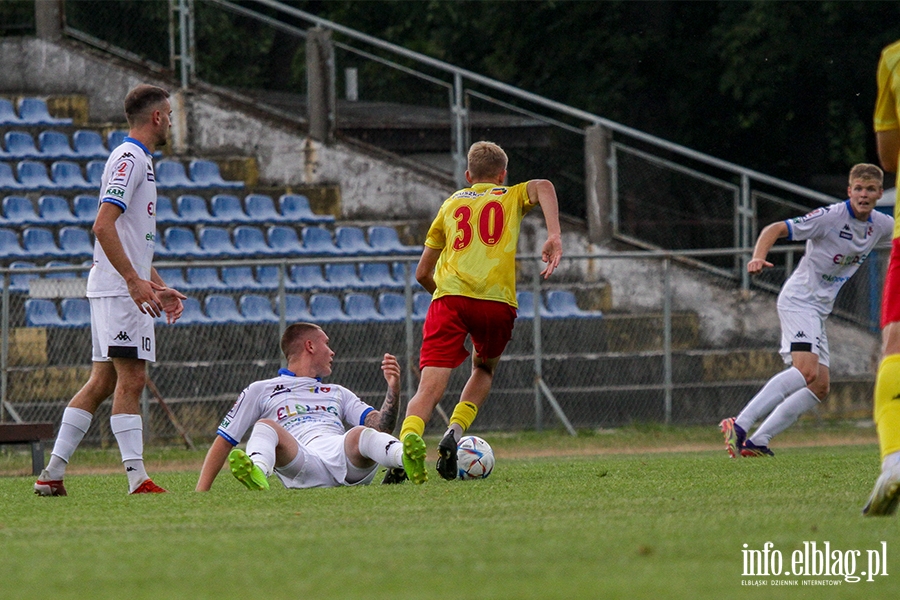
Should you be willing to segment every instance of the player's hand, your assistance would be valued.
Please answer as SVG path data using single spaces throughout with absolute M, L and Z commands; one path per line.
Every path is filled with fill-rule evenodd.
M 541 271 L 541 275 L 546 279 L 550 276 L 559 264 L 562 256 L 562 247 L 560 235 L 553 235 L 548 237 L 542 248 L 542 260 L 547 266 Z
M 182 314 L 184 309 L 182 301 L 187 297 L 173 288 L 166 287 L 156 293 L 161 301 L 162 308 L 166 315 L 167 324 L 174 324 Z
M 128 290 L 131 297 L 142 313 L 148 314 L 154 318 L 159 317 L 162 313 L 162 304 L 156 292 L 166 289 L 152 281 L 137 278 L 128 282 Z
M 747 264 L 747 269 L 748 273 L 752 274 L 756 274 L 761 272 L 765 268 L 770 268 L 774 266 L 771 262 L 769 262 L 764 259 L 759 259 L 755 258 L 750 260 Z
M 383 359 L 381 367 L 386 381 L 389 387 L 390 388 L 398 392 L 400 386 L 401 370 L 400 365 L 395 356 L 385 353 Z

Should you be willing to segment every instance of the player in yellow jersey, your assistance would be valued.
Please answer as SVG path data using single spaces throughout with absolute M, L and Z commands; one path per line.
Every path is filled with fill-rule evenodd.
M 404 444 L 404 464 L 407 476 L 416 483 L 426 482 L 424 429 L 446 388 L 453 369 L 463 363 L 469 355 L 463 344 L 467 336 L 471 336 L 474 349 L 471 374 L 451 417 L 449 427 L 439 444 L 438 473 L 448 481 L 457 477 L 457 443 L 487 398 L 500 357 L 511 337 L 516 314 L 515 257 L 522 218 L 536 204 L 541 204 L 548 235 L 542 249 L 542 260 L 547 264 L 541 274 L 547 279 L 559 264 L 562 252 L 557 196 L 553 184 L 547 180 L 534 180 L 510 186 L 504 185 L 507 174 L 508 157 L 497 144 L 481 141 L 469 148 L 466 178 L 471 186 L 456 192 L 443 203 L 428 232 L 423 253 L 416 270 L 417 281 L 434 296 L 423 326 L 423 341 L 420 356 L 421 377 L 418 389 L 408 405 L 400 436 Z
M 884 287 L 882 305 L 882 318 L 883 358 L 878 370 L 875 389 L 874 414 L 880 445 L 882 465 L 880 475 L 863 513 L 868 516 L 892 515 L 900 502 L 900 226 L 897 207 L 895 202 L 895 224 L 890 261 Z M 874 117 L 874 125 L 880 162 L 885 171 L 897 173 L 900 150 L 900 40 L 883 49 L 877 71 L 878 93 Z

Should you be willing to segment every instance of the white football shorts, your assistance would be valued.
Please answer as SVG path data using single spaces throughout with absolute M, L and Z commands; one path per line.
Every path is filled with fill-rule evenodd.
M 98 362 L 106 362 L 113 358 L 135 358 L 155 363 L 155 345 L 154 320 L 152 315 L 141 313 L 130 296 L 89 298 L 91 313 L 92 351 L 92 360 Z
M 292 472 L 287 468 L 276 468 L 275 472 L 282 481 L 286 488 L 296 488 L 331 487 L 369 484 L 375 476 L 378 467 L 377 463 L 369 469 L 360 469 L 350 464 L 346 456 L 344 448 L 345 435 L 324 434 L 311 440 L 305 445 L 299 445 L 299 452 L 304 455 L 304 462 L 298 472 Z
M 780 353 L 786 364 L 791 364 L 791 353 L 799 351 L 812 352 L 818 356 L 818 363 L 829 368 L 829 356 L 828 343 L 825 328 L 825 319 L 813 311 L 795 311 L 779 308 L 778 313 L 781 326 L 781 344 Z

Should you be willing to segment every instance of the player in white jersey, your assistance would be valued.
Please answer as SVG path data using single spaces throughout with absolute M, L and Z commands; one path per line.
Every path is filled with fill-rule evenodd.
M 167 287 L 152 265 L 156 224 L 156 188 L 151 155 L 157 147 L 165 144 L 170 124 L 171 109 L 167 91 L 155 86 L 139 85 L 127 94 L 124 105 L 129 131 L 124 143 L 112 150 L 103 174 L 98 213 L 93 228 L 96 239 L 93 265 L 88 278 L 87 293 L 91 308 L 92 354 L 93 364 L 89 381 L 76 394 L 65 409 L 50 460 L 34 486 L 35 493 L 44 496 L 66 496 L 63 478 L 68 462 L 88 429 L 95 411 L 108 396 L 113 395 L 111 428 L 119 446 L 129 484 L 129 493 L 164 493 L 147 475 L 142 459 L 143 439 L 139 397 L 146 383 L 146 361 L 155 361 L 155 342 L 153 320 L 164 312 L 169 323 L 175 322 L 182 313 L 182 294 Z
M 829 390 L 829 355 L 825 322 L 832 310 L 837 292 L 866 260 L 875 246 L 891 239 L 894 223 L 892 217 L 873 210 L 883 191 L 883 173 L 876 165 L 858 164 L 850 171 L 848 191 L 849 199 L 841 203 L 820 208 L 800 217 L 771 224 L 762 230 L 747 269 L 754 274 L 774 265 L 766 260 L 766 255 L 777 239 L 806 240 L 805 254 L 797 268 L 784 285 L 778 297 L 777 306 L 782 331 L 780 352 L 789 368 L 772 377 L 751 400 L 737 417 L 723 420 L 720 424 L 729 454 L 734 458 L 741 456 L 774 456 L 768 445 L 772 437 L 784 430 L 825 398 Z M 749 439 L 746 434 L 756 421 L 768 414 L 767 418 Z
M 365 403 L 351 391 L 339 385 L 322 383 L 321 378 L 330 375 L 334 353 L 328 345 L 329 338 L 321 328 L 311 323 L 294 323 L 285 330 L 281 342 L 281 349 L 287 361 L 287 368 L 281 369 L 276 377 L 252 383 L 241 394 L 218 428 L 216 437 L 204 460 L 196 491 L 208 491 L 228 456 L 232 474 L 250 490 L 269 489 L 267 478 L 274 472 L 287 488 L 329 487 L 366 484 L 372 480 L 379 464 L 389 467 L 387 482 L 394 483 L 403 478 L 403 448 L 399 440 L 390 434 L 396 424 L 400 390 L 400 368 L 395 356 L 385 354 L 381 366 L 388 388 L 380 411 Z M 252 432 L 244 451 L 236 447 L 252 426 Z

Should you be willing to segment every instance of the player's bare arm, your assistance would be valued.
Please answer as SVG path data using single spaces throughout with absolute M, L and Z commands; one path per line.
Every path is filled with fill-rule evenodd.
M 163 287 L 163 289 L 157 291 L 157 295 L 161 301 L 162 309 L 165 313 L 168 324 L 174 324 L 183 313 L 183 301 L 187 297 L 175 289 L 167 287 L 155 268 L 151 266 L 151 281 Z
M 385 353 L 381 367 L 388 386 L 385 398 L 380 410 L 370 412 L 365 419 L 365 425 L 380 431 L 387 433 L 393 432 L 397 421 L 399 407 L 401 372 L 400 366 L 395 356 Z
M 140 278 L 126 254 L 120 238 L 116 229 L 115 222 L 122 213 L 118 207 L 110 203 L 101 203 L 93 228 L 93 232 L 110 262 L 113 266 L 125 280 L 131 297 L 142 313 L 149 314 L 155 318 L 162 314 L 162 305 L 156 292 L 165 288 L 151 281 Z
M 558 199 L 553 184 L 548 180 L 530 180 L 526 188 L 530 201 L 534 204 L 539 204 L 543 213 L 548 233 L 548 237 L 542 248 L 542 261 L 547 265 L 541 273 L 545 280 L 550 276 L 559 264 L 562 256 L 561 229 L 559 219 Z
M 786 222 L 780 221 L 766 226 L 761 232 L 759 236 L 751 259 L 747 264 L 747 269 L 749 273 L 754 274 L 761 272 L 764 268 L 770 268 L 774 265 L 766 259 L 767 254 L 777 240 L 788 236 L 788 228 Z
M 882 168 L 887 172 L 896 173 L 898 166 L 898 156 L 900 156 L 900 129 L 892 129 L 894 130 L 880 131 L 876 132 L 877 151 Z
M 436 289 L 436 284 L 434 280 L 434 270 L 441 253 L 441 250 L 430 248 L 426 246 L 421 257 L 416 269 L 415 275 L 418 282 L 428 293 L 433 294 Z
M 219 435 L 217 435 L 206 456 L 204 461 L 195 491 L 208 491 L 211 487 L 216 477 L 221 470 L 229 453 L 233 448 L 231 444 Z

